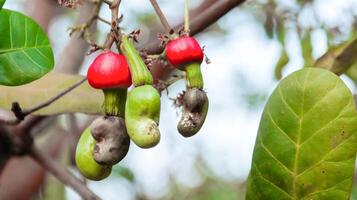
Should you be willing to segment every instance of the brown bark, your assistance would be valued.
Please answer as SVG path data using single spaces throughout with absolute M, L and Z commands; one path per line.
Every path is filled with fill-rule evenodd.
M 6 187 L 0 187 L 0 199 L 6 199 L 11 196 L 11 199 L 26 199 L 32 196 L 39 188 L 43 181 L 43 178 L 45 171 L 31 160 L 26 157 L 22 158 L 16 158 L 9 162 L 0 180 L 6 183 Z M 203 30 L 217 20 L 236 6 L 245 1 L 243 0 L 227 0 L 217 1 L 209 0 L 201 4 L 199 8 L 200 9 L 206 8 L 204 12 L 197 11 L 198 15 L 192 14 L 191 33 L 195 34 Z M 67 73 L 77 73 L 79 70 L 85 54 L 88 48 L 88 44 L 78 36 L 79 33 L 75 33 L 70 40 L 57 60 L 59 61 L 56 65 L 56 70 Z M 35 9 L 28 11 L 33 18 L 47 30 L 52 18 L 56 15 L 57 10 L 53 0 L 35 0 L 27 2 L 34 6 L 32 7 L 27 7 Z M 84 23 L 91 14 L 93 8 L 93 4 L 84 3 L 84 5 L 79 7 L 77 24 Z M 43 163 L 48 157 L 44 156 L 35 151 L 33 154 L 34 158 L 41 162 L 43 166 L 54 169 L 58 172 L 62 170 L 62 168 L 57 168 L 56 163 L 47 162 Z M 157 53 L 162 51 L 157 42 L 148 44 L 147 48 L 150 53 Z M 23 129 L 16 127 L 10 131 L 13 132 L 19 131 L 20 134 L 29 133 Z M 33 129 L 33 124 L 28 122 L 33 117 L 29 116 L 23 123 L 29 123 L 29 128 L 25 130 Z M 57 148 L 53 144 L 52 147 L 44 151 L 52 152 Z M 63 139 L 63 137 L 59 138 L 53 137 L 59 144 Z M 23 189 L 21 193 L 17 192 L 19 188 Z M 8 195 L 2 198 L 1 194 Z M 6 190 L 6 194 L 4 188 L 11 188 Z M 209 5 L 213 2 L 217 2 L 212 5 Z M 181 23 L 176 29 L 182 26 Z M 13 178 L 15 177 L 19 177 L 21 179 Z M 9 173 L 8 169 L 12 170 Z M 7 179 L 6 177 L 11 177 Z
M 234 8 L 245 2 L 247 0 L 227 0 L 217 1 L 209 0 L 204 2 L 194 10 L 191 16 L 190 27 L 190 35 L 194 35 L 201 32 L 211 25 Z M 157 62 L 152 65 L 151 71 L 156 82 L 159 79 L 163 80 L 167 78 L 174 69 L 162 62 Z M 141 47 L 146 50 L 148 54 L 159 54 L 165 49 L 159 45 L 160 40 L 155 39 L 153 42 L 152 42 Z M 175 30 L 179 30 L 183 25 L 182 21 L 180 24 L 174 27 Z
M 46 171 L 33 160 L 28 157 L 20 157 L 16 158 L 11 158 L 5 166 L 4 170 L 1 170 L 1 165 L 0 166 L 0 170 L 3 172 L 0 178 L 0 199 L 29 199 L 37 193 L 43 182 L 43 179 Z M 85 53 L 89 45 L 75 34 L 74 34 L 60 56 L 55 60 L 62 61 L 56 63 L 56 70 L 61 72 L 70 73 L 77 73 L 80 69 L 81 64 L 85 56 Z M 27 13 L 45 29 L 43 30 L 48 30 L 51 20 L 59 13 L 57 1 L 53 0 L 34 0 L 26 2 Z M 34 127 L 36 119 L 41 119 L 40 117 L 32 116 L 28 116 L 25 120 L 18 125 L 9 128 L 7 132 L 16 135 L 21 134 L 26 134 Z M 76 23 L 84 23 L 91 12 L 94 4 L 84 3 L 84 6 L 79 7 L 78 15 Z M 50 153 L 51 157 L 55 157 L 52 152 L 57 149 L 56 145 L 52 145 L 47 149 L 40 149 Z M 0 157 L 3 164 L 7 161 L 7 157 L 2 155 Z M 53 139 L 60 143 L 64 138 L 63 136 L 58 138 L 54 137 Z M 18 192 L 20 187 L 22 192 Z M 4 185 L 6 182 L 6 188 Z
M 194 35 L 201 32 L 208 27 L 214 23 L 234 8 L 245 2 L 247 0 L 220 0 L 222 1 L 217 1 L 211 6 L 210 6 L 205 10 L 198 15 L 192 18 L 190 22 L 190 35 Z M 163 51 L 163 47 L 160 47 L 159 42 L 158 40 L 155 41 L 150 43 L 143 46 L 147 51 L 150 54 L 159 54 Z M 183 25 L 183 22 L 179 23 L 181 24 L 175 26 L 174 29 L 176 30 L 180 29 Z
M 45 174 L 46 171 L 36 162 L 26 155 L 25 157 L 15 157 L 11 158 L 6 165 L 0 178 L 0 199 L 18 199 L 24 200 L 31 199 L 36 194 L 37 194 L 44 180 Z M 60 151 L 61 143 L 63 142 L 63 138 L 60 134 L 56 134 L 48 141 L 46 146 L 41 147 L 41 150 L 49 153 L 52 157 L 56 157 Z

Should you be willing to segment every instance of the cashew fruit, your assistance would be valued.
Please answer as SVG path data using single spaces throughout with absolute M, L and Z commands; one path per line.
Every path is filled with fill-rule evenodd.
M 183 104 L 184 102 L 182 116 L 177 126 L 177 128 L 180 134 L 185 137 L 189 137 L 192 136 L 198 132 L 201 128 L 204 123 L 208 111 L 209 101 L 207 96 L 205 92 L 199 89 L 195 88 L 191 88 L 186 91 L 183 98 Z
M 120 117 L 110 116 L 105 116 L 96 119 L 91 125 L 90 128 L 91 133 L 96 142 L 93 154 L 94 160 L 100 164 L 109 165 L 114 165 L 121 161 L 126 155 L 129 149 L 130 143 L 130 139 L 127 133 L 125 125 L 124 119 Z
M 91 180 L 99 181 L 109 176 L 111 172 L 111 166 L 109 166 L 101 165 L 94 160 L 93 155 L 94 150 L 96 142 L 92 136 L 90 130 L 90 128 L 87 128 L 82 134 L 77 145 L 75 159 L 77 167 L 81 174 L 87 178 Z
M 135 88 L 131 91 L 129 93 L 127 98 L 125 116 L 125 121 L 127 128 L 128 133 L 133 142 L 137 145 L 142 148 L 149 148 L 154 146 L 159 143 L 160 139 L 160 132 L 158 127 L 160 115 L 160 95 L 154 87 L 150 85 L 144 85 Z

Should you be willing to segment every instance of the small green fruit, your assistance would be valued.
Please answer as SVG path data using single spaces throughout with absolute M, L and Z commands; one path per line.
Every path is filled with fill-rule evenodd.
M 142 148 L 149 148 L 154 146 L 159 143 L 160 139 L 160 133 L 158 125 L 160 116 L 160 95 L 154 87 L 150 85 L 145 85 L 137 87 L 130 91 L 127 98 L 125 116 L 125 121 L 128 133 L 133 142 L 137 145 Z
M 94 159 L 93 157 L 93 153 L 96 142 L 92 136 L 90 132 L 90 128 L 87 128 L 82 134 L 77 145 L 75 159 L 77 167 L 81 174 L 87 178 L 91 180 L 99 181 L 109 176 L 111 172 L 111 166 L 107 166 L 98 164 Z

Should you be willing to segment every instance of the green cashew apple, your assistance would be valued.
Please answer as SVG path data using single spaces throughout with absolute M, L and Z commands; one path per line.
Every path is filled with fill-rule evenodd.
M 82 134 L 77 145 L 75 159 L 77 167 L 81 174 L 87 178 L 91 180 L 99 181 L 109 176 L 111 172 L 112 167 L 111 166 L 101 165 L 96 162 L 93 157 L 93 154 L 96 143 L 95 139 L 91 136 L 90 128 L 87 128 Z
M 160 115 L 160 95 L 154 87 L 150 85 L 144 85 L 135 88 L 129 92 L 127 99 L 125 111 L 125 121 L 128 133 L 132 141 L 137 145 L 142 148 L 149 148 L 154 146 L 159 143 L 160 139 L 160 132 L 158 127 Z

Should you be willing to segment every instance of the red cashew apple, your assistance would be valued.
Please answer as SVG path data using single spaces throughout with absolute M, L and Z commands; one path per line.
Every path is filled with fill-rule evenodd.
M 194 88 L 203 89 L 204 84 L 201 71 L 200 69 L 200 65 L 203 61 L 204 55 L 203 51 L 196 39 L 192 37 L 185 36 L 169 41 L 166 46 L 166 57 L 169 62 L 178 69 L 186 72 L 186 84 L 188 88 Z
M 208 98 L 206 94 L 203 90 L 204 83 L 200 67 L 204 57 L 203 51 L 196 39 L 192 37 L 184 36 L 179 38 L 169 41 L 166 46 L 166 57 L 169 62 L 174 66 L 180 70 L 185 71 L 186 75 L 186 82 L 187 90 L 184 94 L 182 98 L 184 101 L 182 105 L 183 107 L 183 111 L 181 119 L 178 124 L 177 129 L 184 137 L 188 137 L 192 136 L 198 132 L 201 128 L 205 120 L 207 114 L 208 108 Z
M 105 89 L 123 87 L 121 88 L 126 88 L 130 87 L 131 83 L 131 77 L 129 67 L 125 57 L 122 55 L 109 51 L 108 51 L 98 55 L 90 66 L 88 70 L 87 76 L 89 84 L 94 88 L 99 89 Z
M 196 39 L 192 37 L 190 37 L 184 36 L 186 37 L 182 37 L 169 41 L 166 47 L 166 56 L 169 62 L 176 67 L 180 68 L 181 67 L 186 64 L 194 62 L 197 63 L 201 64 L 203 60 L 204 56 L 202 49 Z
M 127 93 L 127 89 L 132 83 L 130 69 L 125 57 L 122 55 L 109 51 L 104 51 L 104 52 L 95 58 L 95 59 L 88 69 L 87 78 L 90 85 L 97 89 L 102 89 L 104 93 L 104 105 L 105 117 L 97 119 L 91 129 L 91 133 L 96 142 L 93 155 L 95 161 L 101 164 L 110 165 L 116 164 L 118 162 L 125 156 L 128 150 L 130 142 L 130 139 L 127 134 L 124 122 L 125 108 Z
M 110 51 L 106 51 L 101 54 L 95 58 L 95 59 L 88 69 L 87 78 L 90 85 L 94 88 L 99 89 L 103 89 L 104 95 L 105 97 L 104 104 L 105 115 L 117 116 L 124 117 L 124 112 L 127 89 L 132 84 L 130 70 L 126 58 L 122 55 Z

